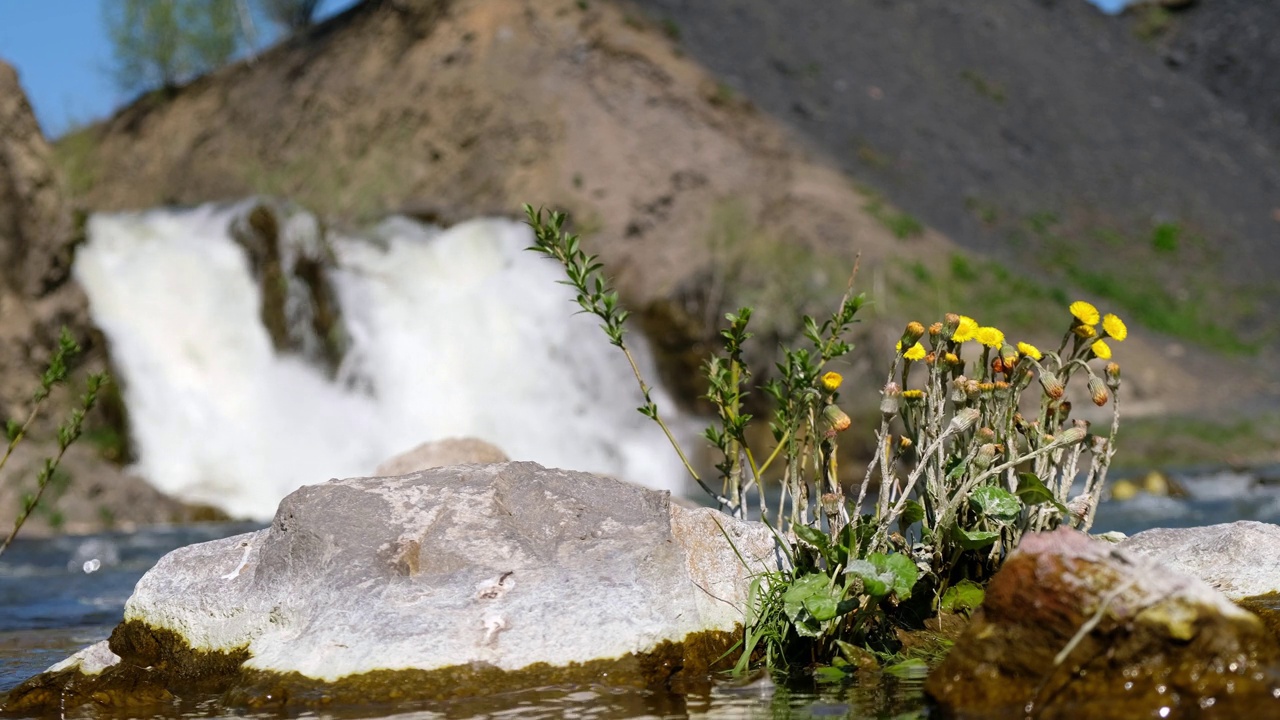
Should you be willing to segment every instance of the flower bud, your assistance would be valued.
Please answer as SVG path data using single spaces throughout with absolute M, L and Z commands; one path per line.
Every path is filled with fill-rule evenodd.
M 1019 359 L 1019 351 L 1011 345 L 1006 344 L 1001 347 L 1000 356 L 1006 368 L 1010 370 L 1015 366 Z
M 848 415 L 835 405 L 828 405 L 824 408 L 823 415 L 824 422 L 828 430 L 829 434 L 833 435 L 834 433 L 843 431 L 849 428 L 851 424 L 851 420 Z
M 1049 397 L 1056 400 L 1062 397 L 1065 391 L 1064 384 L 1051 372 L 1042 370 L 1039 380 L 1046 394 Z
M 1103 381 L 1099 378 L 1095 376 L 1091 376 L 1088 382 L 1088 387 L 1093 403 L 1100 407 L 1105 406 L 1109 399 L 1109 393 Z
M 1115 362 L 1108 362 L 1105 368 L 1106 382 L 1108 387 L 1113 391 L 1118 390 L 1121 378 L 1121 370 L 1119 364 Z
M 828 516 L 834 516 L 839 514 L 840 508 L 840 497 L 835 493 L 825 493 L 820 497 L 820 502 L 824 513 Z
M 981 445 L 973 460 L 974 465 L 980 470 L 985 470 L 991 466 L 995 460 L 997 453 L 997 445 L 990 443 Z
M 899 447 L 900 451 L 904 451 L 911 448 L 914 444 L 911 438 L 904 435 L 900 436 L 899 443 Z
M 1074 445 L 1084 440 L 1088 432 L 1084 428 L 1077 426 L 1073 426 L 1060 433 L 1056 438 L 1056 442 L 1065 445 Z
M 975 425 L 980 416 L 980 411 L 975 408 L 965 408 L 956 412 L 952 418 L 948 431 L 949 433 L 954 434 L 963 432 Z
M 946 334 L 946 337 L 950 338 L 955 332 L 959 326 L 960 322 L 960 316 L 955 313 L 945 313 L 943 322 Z
M 977 431 L 976 436 L 976 440 L 980 443 L 985 444 L 990 443 L 994 443 L 996 436 L 995 432 L 992 428 L 984 426 Z
M 983 382 L 979 384 L 980 390 L 984 394 L 988 395 L 993 392 L 995 388 L 995 384 L 992 382 Z
M 977 400 L 980 394 L 981 387 L 979 382 L 975 380 L 967 380 L 964 387 L 966 396 L 970 401 Z
M 961 375 L 951 382 L 951 389 L 949 399 L 956 404 L 964 402 L 967 400 L 965 389 L 968 379 Z
M 936 352 L 929 352 L 925 357 L 925 361 L 926 365 L 930 367 L 934 367 L 936 362 L 937 356 Z
M 901 342 L 903 347 L 910 347 L 920 340 L 926 330 L 920 322 L 914 321 L 910 321 L 907 325 L 901 337 Z
M 1005 370 L 1005 365 L 1001 357 L 997 356 L 991 360 L 991 369 L 993 375 L 1003 373 Z
M 1078 324 L 1071 327 L 1072 332 L 1081 339 L 1093 339 L 1097 334 L 1093 326 L 1084 324 Z

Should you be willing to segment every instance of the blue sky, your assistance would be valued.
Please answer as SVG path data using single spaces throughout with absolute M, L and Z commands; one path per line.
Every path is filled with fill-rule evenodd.
M 102 17 L 102 4 L 118 0 L 0 0 L 0 58 L 15 66 L 46 136 L 57 137 L 71 127 L 104 117 L 132 98 L 115 89 L 110 72 L 112 56 Z M 358 0 L 324 0 L 320 7 L 320 16 L 327 16 L 353 5 Z M 1106 11 L 1117 12 L 1128 0 L 1088 0 Z
M 17 68 L 20 79 L 46 135 L 56 137 L 70 127 L 109 115 L 115 108 L 132 98 L 116 90 L 110 72 L 112 55 L 103 20 L 102 5 L 119 0 L 0 0 L 0 58 Z M 327 16 L 353 5 L 358 0 L 324 0 L 320 7 L 320 16 Z

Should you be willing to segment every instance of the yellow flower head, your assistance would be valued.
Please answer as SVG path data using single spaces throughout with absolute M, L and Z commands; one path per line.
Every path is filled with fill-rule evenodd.
M 821 384 L 824 390 L 828 392 L 834 392 L 841 386 L 843 379 L 839 373 L 833 371 L 829 371 L 821 377 Z
M 1124 323 L 1120 318 L 1113 314 L 1108 314 L 1102 317 L 1102 326 L 1107 336 L 1117 341 L 1122 341 L 1126 339 L 1127 335 L 1127 329 Z
M 903 399 L 912 400 L 919 400 L 923 399 L 925 395 L 921 389 L 904 390 L 901 395 Z
M 1077 323 L 1071 330 L 1074 334 L 1082 339 L 1088 340 L 1097 336 L 1097 333 L 1093 326 L 1085 324 Z
M 1085 301 L 1077 301 L 1072 303 L 1069 307 L 1070 312 L 1079 322 L 1089 326 L 1096 325 L 1100 319 L 1099 313 L 1095 306 Z
M 1018 342 L 1017 347 L 1020 354 L 1030 357 L 1034 360 L 1038 361 L 1042 359 L 1042 353 L 1034 346 L 1025 342 Z
M 981 344 L 988 347 L 999 348 L 1004 344 L 1004 337 L 1003 332 L 994 327 L 989 326 L 985 326 L 977 329 L 974 336 L 977 341 Z
M 966 342 L 974 338 L 979 329 L 979 325 L 973 318 L 966 316 L 960 316 L 957 327 L 952 336 L 953 341 L 960 343 Z
M 1093 343 L 1091 347 L 1094 356 L 1104 360 L 1109 360 L 1112 355 L 1110 347 L 1106 344 L 1104 340 L 1098 340 Z
M 917 342 L 903 354 L 904 358 L 910 361 L 917 361 L 922 359 L 926 356 L 926 352 L 921 343 Z

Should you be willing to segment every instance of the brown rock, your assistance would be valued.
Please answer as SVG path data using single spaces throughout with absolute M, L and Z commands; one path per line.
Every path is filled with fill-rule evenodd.
M 463 464 L 484 464 L 506 462 L 510 459 L 503 451 L 488 442 L 474 438 L 447 438 L 447 439 L 425 442 L 385 461 L 376 468 L 375 474 L 379 476 L 391 476 L 404 475 L 432 468 Z
M 1145 717 L 1264 717 L 1280 711 L 1280 701 L 1272 694 L 1280 688 L 1280 647 L 1256 616 L 1238 607 L 1202 581 L 1177 573 L 1155 562 L 1069 529 L 1027 536 L 989 584 L 985 601 L 947 659 L 930 676 L 925 687 L 947 717 L 1122 718 Z

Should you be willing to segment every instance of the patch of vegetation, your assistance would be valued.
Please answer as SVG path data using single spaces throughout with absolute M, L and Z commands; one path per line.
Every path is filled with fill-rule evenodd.
M 681 38 L 681 30 L 679 24 L 674 20 L 670 18 L 662 18 L 660 25 L 663 33 L 668 39 L 678 42 Z
M 644 400 L 639 410 L 662 428 L 692 478 L 727 514 L 744 519 L 750 510 L 776 532 L 788 560 L 780 569 L 757 574 L 750 587 L 737 672 L 745 671 L 760 656 L 775 671 L 804 666 L 831 681 L 858 672 L 869 653 L 886 659 L 901 650 L 896 628 L 947 612 L 963 612 L 1023 534 L 1064 525 L 1089 530 L 1114 453 L 1119 414 L 1120 366 L 1110 361 L 1112 345 L 1128 336 L 1123 321 L 1082 301 L 1071 303 L 1069 324 L 1057 350 L 1044 352 L 1029 343 L 1006 340 L 1003 331 L 949 311 L 931 325 L 907 322 L 881 387 L 874 453 L 854 495 L 846 496 L 837 470 L 840 439 L 854 424 L 841 405 L 842 376 L 828 365 L 853 351 L 848 335 L 865 301 L 849 283 L 829 318 L 800 317 L 801 340 L 781 349 L 778 376 L 753 386 L 751 368 L 743 359 L 754 309 L 748 305 L 725 314 L 720 351 L 705 361 L 706 395 L 717 417 L 704 434 L 720 458 L 715 479 L 703 478 L 668 429 L 627 346 L 625 322 L 629 315 L 602 273 L 602 263 L 582 249 L 581 238 L 565 231 L 566 215 L 524 207 L 536 241 L 530 249 L 561 263 L 580 310 L 598 317 L 605 335 L 629 360 Z M 1073 417 L 1065 393 L 1073 379 L 1086 384 L 1092 402 L 1113 412 L 1110 427 L 1095 434 Z M 744 400 L 751 391 L 769 398 L 768 436 L 761 445 Z M 883 670 L 908 676 L 922 673 L 927 663 L 909 658 Z M 783 490 L 777 499 L 761 489 L 771 480 Z M 1084 476 L 1084 492 L 1069 498 L 1076 477 Z M 999 280 L 1012 286 L 1015 277 L 1005 274 Z M 881 490 L 868 500 L 873 483 Z
M 985 225 L 989 226 L 993 226 L 998 223 L 1000 218 L 998 209 L 994 204 L 986 202 L 976 197 L 970 196 L 965 198 L 965 207 L 972 215 Z
M 960 71 L 960 77 L 981 96 L 1001 105 L 1005 104 L 1007 99 L 1005 91 L 1001 85 L 987 79 L 976 71 L 969 69 Z
M 890 206 L 877 194 L 872 194 L 864 206 L 864 210 L 882 223 L 897 239 L 909 239 L 923 235 L 925 229 L 923 224 L 913 216 Z
M 1175 223 L 1160 223 L 1153 229 L 1152 236 L 1152 246 L 1157 252 L 1166 253 L 1173 253 L 1177 251 L 1179 247 L 1179 240 L 1181 233 L 1181 227 Z
M 98 168 L 96 160 L 96 153 L 98 148 L 96 132 L 92 127 L 72 128 L 53 144 L 54 161 L 64 178 L 68 192 L 74 197 L 80 197 L 88 193 L 95 185 L 98 179 Z
M 1169 10 L 1154 3 L 1144 3 L 1137 8 L 1137 18 L 1132 30 L 1137 38 L 1145 42 L 1154 42 L 1168 33 L 1172 28 L 1174 19 L 1172 14 Z

